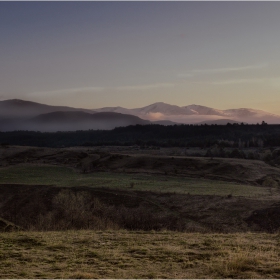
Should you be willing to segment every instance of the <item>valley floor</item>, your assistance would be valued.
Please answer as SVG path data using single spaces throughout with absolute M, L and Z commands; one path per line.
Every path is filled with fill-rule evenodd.
M 221 234 L 184 233 L 164 231 L 157 232 L 131 231 L 61 231 L 59 232 L 22 232 L 0 233 L 0 272 L 1 278 L 123 278 L 245 278 L 280 278 L 280 266 L 279 262 L 280 246 L 280 234 L 253 233 Z

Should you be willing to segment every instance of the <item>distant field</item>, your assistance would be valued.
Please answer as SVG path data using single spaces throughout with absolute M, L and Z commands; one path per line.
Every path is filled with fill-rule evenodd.
M 239 234 L 207 234 L 168 232 L 169 231 L 158 232 L 96 231 L 64 231 L 62 232 L 24 232 L 0 233 L 0 264 L 1 278 L 62 278 L 66 279 L 99 278 L 139 278 L 167 278 L 171 279 L 188 278 L 241 278 L 245 279 L 256 278 L 266 279 L 271 278 L 280 278 L 280 266 L 279 262 L 280 244 L 280 234 L 247 233 Z
M 198 194 L 211 195 L 227 195 L 253 197 L 268 195 L 270 194 L 269 188 L 245 185 L 229 182 L 215 180 L 180 177 L 176 177 L 160 175 L 134 174 L 115 173 L 103 172 L 98 172 L 86 174 L 78 173 L 71 168 L 55 166 L 33 165 L 19 165 L 2 168 L 0 168 L 0 183 L 7 183 L 39 185 L 50 185 L 70 187 L 77 186 L 102 187 L 107 187 L 117 189 L 129 189 L 146 191 L 163 192 L 189 193 L 194 195 Z

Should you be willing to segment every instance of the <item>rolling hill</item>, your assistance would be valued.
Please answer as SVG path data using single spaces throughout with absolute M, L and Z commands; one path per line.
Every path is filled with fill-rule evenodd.
M 12 100 L 8 100 L 0 101 L 0 116 L 2 119 L 5 118 L 29 118 L 34 117 L 40 114 L 44 114 L 53 112 L 62 111 L 81 111 L 89 113 L 93 113 L 93 111 L 88 109 L 72 108 L 73 107 L 61 106 L 52 106 L 24 100 L 16 99 L 10 99 Z
M 130 115 L 111 112 L 92 113 L 88 113 L 81 111 L 59 111 L 39 115 L 38 116 L 26 119 L 20 119 L 0 120 L 0 131 L 26 130 L 39 131 L 45 132 L 66 131 L 89 130 L 89 129 L 98 130 L 98 129 L 107 130 L 112 129 L 116 127 L 140 124 L 149 124 L 150 122 L 146 120 L 141 119 L 136 116 Z

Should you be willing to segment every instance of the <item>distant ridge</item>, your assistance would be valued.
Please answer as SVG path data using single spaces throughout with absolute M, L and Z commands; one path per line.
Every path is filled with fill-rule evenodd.
M 280 116 L 260 110 L 245 108 L 221 110 L 204 106 L 194 104 L 180 107 L 179 106 L 167 104 L 163 102 L 158 102 L 144 107 L 131 109 L 120 107 L 106 107 L 92 110 L 86 109 L 75 108 L 64 106 L 52 106 L 34 102 L 17 99 L 0 101 L 0 131 L 25 130 L 50 131 L 66 131 L 96 129 L 112 129 L 116 127 L 139 124 L 143 125 L 148 124 L 173 125 L 180 124 L 211 124 L 244 123 L 253 124 L 265 122 L 269 124 L 280 124 Z
M 2 128 L 0 123 L 0 128 L 2 131 L 21 130 L 26 130 L 47 132 L 64 131 L 68 131 L 87 130 L 91 129 L 96 130 L 105 130 L 112 129 L 116 127 L 140 124 L 142 125 L 146 124 L 150 124 L 150 122 L 146 120 L 141 119 L 136 116 L 130 115 L 111 112 L 93 113 L 88 113 L 81 111 L 58 111 L 39 115 L 25 120 L 21 120 L 13 119 L 6 126 L 2 122 Z
M 226 119 L 233 120 L 236 122 L 256 123 L 260 123 L 263 121 L 273 124 L 280 124 L 280 116 L 273 114 L 260 110 L 248 108 L 231 109 L 221 110 L 204 106 L 194 104 L 180 107 L 179 106 L 167 104 L 163 102 L 159 102 L 140 108 L 128 109 L 120 107 L 110 107 L 95 109 L 97 111 L 109 111 L 113 109 L 116 112 L 123 113 L 123 112 L 131 114 L 136 115 L 144 119 L 153 120 L 151 121 L 167 120 L 179 123 L 202 123 L 210 121 L 216 121 L 220 119 Z
M 12 117 L 31 117 L 36 116 L 40 114 L 49 113 L 59 111 L 81 111 L 89 113 L 93 113 L 94 111 L 87 109 L 83 109 L 75 108 L 64 106 L 55 106 L 47 105 L 30 101 L 28 101 L 17 99 L 11 99 L 9 100 L 0 101 L 0 116 L 4 117 L 3 116 L 11 118 Z

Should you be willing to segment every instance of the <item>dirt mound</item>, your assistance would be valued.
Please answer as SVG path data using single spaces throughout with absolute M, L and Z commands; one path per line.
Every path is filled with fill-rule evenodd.
M 256 210 L 252 213 L 252 215 L 247 218 L 246 221 L 251 226 L 257 225 L 259 229 L 259 230 L 263 231 L 272 232 L 279 230 L 280 226 L 280 204 L 277 204 L 267 208 Z
M 264 178 L 269 176 L 274 179 L 273 187 L 278 187 L 280 180 L 280 169 L 278 168 L 272 167 L 263 162 L 254 160 L 234 159 L 224 159 L 220 158 L 210 159 L 211 158 L 177 157 L 149 156 L 134 156 L 130 155 L 112 159 L 108 157 L 105 161 L 99 163 L 99 168 L 113 170 L 119 172 L 141 172 L 154 173 L 183 176 L 199 177 L 229 181 L 238 182 L 248 184 L 263 185 Z
M 6 185 L 0 185 L 0 216 L 25 229 L 42 230 L 75 229 L 114 229 L 121 228 L 131 230 L 159 230 L 163 229 L 192 232 L 239 232 L 259 230 L 268 231 L 276 229 L 278 216 L 269 212 L 265 218 L 270 215 L 270 220 L 276 225 L 272 227 L 262 226 L 259 220 L 251 222 L 250 218 L 254 212 L 261 213 L 255 217 L 262 217 L 263 213 L 257 209 L 270 209 L 275 201 L 247 199 L 240 197 L 179 194 L 173 193 L 154 193 L 149 191 L 117 190 L 102 188 L 79 187 L 67 188 L 48 186 Z M 8 229 L 6 221 L 3 227 Z
M 259 180 L 257 180 L 258 183 L 263 186 L 273 188 L 278 188 L 280 185 L 280 176 L 274 175 L 267 175 L 269 176 L 265 176 Z

